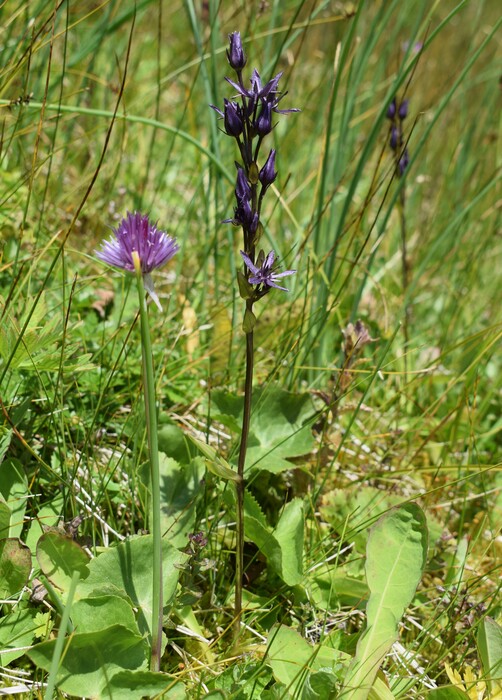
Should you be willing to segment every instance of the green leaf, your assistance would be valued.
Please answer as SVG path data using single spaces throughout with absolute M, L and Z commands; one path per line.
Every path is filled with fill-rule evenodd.
M 241 298 L 245 300 L 250 299 L 253 295 L 253 288 L 242 271 L 243 270 L 238 270 L 237 275 L 239 291 Z
M 81 349 L 77 344 L 67 341 L 61 348 L 61 338 L 70 338 L 69 328 L 64 326 L 64 315 L 59 314 L 52 317 L 48 314 L 45 292 L 40 298 L 29 320 L 23 335 L 10 362 L 10 369 L 40 372 L 41 371 L 59 371 L 63 364 L 66 372 L 77 371 L 87 371 L 94 366 L 89 362 L 91 355 L 82 353 Z M 21 311 L 17 318 L 13 312 L 5 314 L 0 325 L 0 366 L 8 362 L 16 344 L 35 302 L 34 298 L 22 299 Z
M 354 541 L 357 549 L 361 553 L 365 552 L 368 535 L 368 522 L 385 513 L 392 507 L 397 505 L 403 500 L 399 495 L 386 492 L 374 487 L 357 484 L 343 489 L 335 489 L 323 495 L 320 510 L 322 516 L 337 532 Z
M 182 430 L 166 416 L 162 414 L 159 418 L 159 433 L 158 437 L 159 451 L 168 457 L 173 459 L 183 466 L 189 465 L 192 460 L 198 453 L 188 434 Z
M 264 388 L 258 388 L 254 391 L 251 426 L 246 461 L 246 471 L 248 476 L 252 470 L 265 470 L 276 473 L 293 468 L 292 464 L 288 459 L 309 453 L 315 444 L 310 426 L 315 414 L 310 394 L 294 394 L 273 386 Z M 219 414 L 230 416 L 237 426 L 242 424 L 242 397 L 222 391 L 214 391 L 213 402 Z
M 0 537 L 19 537 L 23 528 L 26 508 L 28 489 L 28 482 L 23 468 L 18 459 L 8 459 L 0 464 L 0 493 L 9 508 L 10 516 L 7 529 L 6 531 L 0 519 Z
M 397 637 L 397 625 L 406 608 L 412 600 L 421 577 L 425 563 L 427 551 L 427 532 L 425 514 L 416 504 L 410 503 L 393 510 L 380 518 L 370 532 L 367 548 L 366 575 L 370 595 L 367 607 L 367 626 L 357 645 L 356 655 L 349 667 L 340 696 L 352 700 L 366 700 L 383 659 Z
M 187 436 L 206 458 L 206 466 L 210 472 L 223 479 L 228 480 L 237 481 L 239 477 L 236 471 L 232 469 L 228 462 L 221 458 L 213 447 L 199 440 L 191 435 Z
M 188 698 L 184 685 L 180 682 L 165 673 L 158 673 L 139 670 L 141 671 L 123 671 L 116 673 L 104 687 L 101 692 L 101 698 L 113 698 L 113 700 L 140 700 L 145 697 L 160 697 L 164 700 L 185 700 Z
M 88 565 L 89 576 L 85 579 L 80 581 L 76 593 L 77 599 L 99 596 L 105 594 L 118 594 L 124 591 L 138 610 L 138 624 L 142 633 L 150 631 L 152 618 L 152 577 L 153 539 L 151 535 L 133 537 L 107 550 L 90 561 Z M 169 606 L 175 593 L 181 567 L 188 558 L 164 539 L 163 544 L 163 593 L 164 607 Z
M 86 578 L 88 574 L 87 564 L 91 561 L 84 551 L 74 540 L 62 533 L 55 531 L 43 533 L 37 544 L 36 555 L 40 568 L 50 582 L 63 591 L 63 601 L 69 589 L 74 571 L 79 571 L 82 579 Z
M 332 569 L 326 572 L 318 573 L 316 572 L 309 587 L 311 597 L 316 606 L 327 611 L 336 609 L 340 604 L 349 605 L 354 608 L 363 606 L 366 602 L 369 594 L 367 583 L 347 575 L 343 571 Z
M 452 685 L 446 686 L 435 689 L 429 692 L 427 696 L 427 700 L 469 700 L 469 696 L 464 692 L 458 688 Z
M 18 595 L 23 588 L 28 582 L 32 566 L 31 555 L 29 548 L 17 538 L 8 538 L 0 540 L 0 598 L 5 599 Z
M 201 493 L 201 482 L 205 472 L 202 458 L 192 459 L 189 464 L 184 466 L 160 453 L 159 453 L 161 489 L 161 530 L 164 535 L 174 547 L 183 548 L 188 544 L 188 534 L 193 531 L 195 521 L 197 500 Z
M 309 674 L 321 670 L 338 675 L 346 655 L 328 646 L 312 646 L 297 632 L 283 625 L 274 625 L 269 634 L 267 649 L 267 658 L 276 680 L 287 687 L 289 695 L 296 698 L 303 697 L 301 691 Z
M 495 690 L 495 688 L 502 690 L 502 629 L 493 618 L 485 616 L 478 627 L 476 642 L 484 673 L 484 678 L 490 691 Z
M 286 505 L 282 513 L 277 526 L 274 531 L 274 536 L 278 544 L 280 553 L 280 562 L 275 563 L 277 572 L 285 583 L 292 586 L 300 583 L 303 577 L 303 554 L 304 532 L 304 511 L 302 499 L 295 498 Z
M 1 618 L 0 619 L 0 665 L 5 666 L 24 655 L 25 651 L 22 647 L 28 646 L 32 644 L 36 629 L 35 617 L 37 613 L 33 610 L 29 609 L 18 609 Z M 16 651 L 9 651 L 12 647 Z
M 11 511 L 9 507 L 1 495 L 0 496 L 0 538 L 5 538 L 9 536 L 11 517 Z
M 60 690 L 79 697 L 110 698 L 110 694 L 106 689 L 113 676 L 124 670 L 146 670 L 145 642 L 142 637 L 121 625 L 114 625 L 106 629 L 90 633 L 77 633 L 68 638 L 56 679 L 56 684 Z M 26 653 L 36 666 L 48 671 L 53 657 L 56 640 L 39 643 Z
M 11 442 L 13 434 L 13 429 L 8 429 L 4 426 L 0 426 L 0 465 L 4 459 Z
M 243 332 L 247 334 L 252 332 L 255 327 L 257 319 L 252 311 L 246 308 L 242 325 Z
M 44 504 L 37 512 L 37 517 L 32 519 L 25 541 L 33 554 L 36 554 L 36 549 L 38 541 L 45 531 L 44 528 L 57 526 L 58 522 L 60 521 L 64 506 L 64 499 L 61 493 L 59 494 L 50 501 Z
M 139 630 L 131 604 L 123 598 L 112 595 L 102 595 L 104 596 L 90 597 L 75 601 L 71 608 L 71 617 L 74 628 L 77 633 L 88 633 L 103 630 L 116 624 L 120 624 L 130 630 L 135 634 L 139 634 Z

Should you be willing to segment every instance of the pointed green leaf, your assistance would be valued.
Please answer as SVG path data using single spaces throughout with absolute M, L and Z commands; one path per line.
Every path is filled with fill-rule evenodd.
M 253 332 L 257 321 L 256 317 L 252 311 L 246 308 L 242 325 L 243 332 L 246 334 Z
M 427 694 L 427 700 L 470 700 L 468 695 L 457 687 L 451 685 L 438 688 L 431 691 Z
M 478 627 L 477 638 L 476 640 L 485 678 L 490 691 L 495 690 L 494 686 L 498 686 L 497 690 L 502 690 L 502 629 L 495 620 L 487 616 L 483 619 Z
M 412 600 L 421 577 L 425 563 L 427 551 L 427 532 L 425 514 L 416 504 L 410 503 L 392 510 L 380 518 L 370 532 L 367 547 L 366 576 L 370 594 L 367 606 L 367 626 L 357 645 L 356 655 L 349 667 L 340 696 L 347 700 L 366 700 L 380 666 L 386 654 L 396 639 L 398 623 L 406 608 Z
M 28 489 L 28 485 L 27 478 L 21 463 L 16 459 L 8 459 L 0 464 L 0 493 L 8 507 L 10 512 L 10 517 L 7 530 L 2 532 L 2 525 L 0 525 L 0 537 L 19 537 L 23 528 L 26 508 Z

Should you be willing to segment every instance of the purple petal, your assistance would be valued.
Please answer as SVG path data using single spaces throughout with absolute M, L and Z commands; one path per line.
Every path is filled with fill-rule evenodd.
M 259 275 L 260 271 L 253 263 L 248 255 L 242 251 L 240 251 L 240 253 L 245 263 L 248 268 L 253 274 L 254 275 Z M 251 283 L 255 284 L 258 282 L 253 282 Z M 251 277 L 250 280 L 251 282 Z
M 251 97 L 252 93 L 247 90 L 234 81 L 227 77 L 225 77 L 225 80 L 241 95 L 245 97 Z
M 281 278 L 287 276 L 289 276 L 296 273 L 296 270 L 288 270 L 278 273 L 274 273 L 272 276 L 273 279 Z

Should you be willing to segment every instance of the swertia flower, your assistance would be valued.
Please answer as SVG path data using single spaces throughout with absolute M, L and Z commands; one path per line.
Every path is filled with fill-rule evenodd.
M 257 265 L 254 264 L 249 256 L 241 250 L 240 252 L 243 260 L 251 274 L 248 279 L 249 283 L 255 285 L 263 285 L 263 292 L 265 293 L 272 287 L 285 291 L 290 291 L 286 288 L 278 285 L 276 281 L 282 277 L 289 276 L 296 273 L 296 270 L 288 270 L 281 272 L 274 272 L 274 268 L 275 252 L 272 251 L 265 257 L 262 250 L 258 256 Z
M 118 268 L 133 272 L 135 269 L 134 258 L 138 257 L 145 288 L 158 307 L 162 310 L 158 297 L 154 290 L 153 283 L 150 272 L 163 265 L 174 256 L 179 249 L 175 239 L 157 229 L 156 225 L 149 221 L 148 215 L 143 215 L 138 212 L 132 214 L 128 212 L 121 222 L 117 229 L 113 228 L 114 236 L 102 243 L 101 249 L 96 251 L 96 256 L 104 262 Z

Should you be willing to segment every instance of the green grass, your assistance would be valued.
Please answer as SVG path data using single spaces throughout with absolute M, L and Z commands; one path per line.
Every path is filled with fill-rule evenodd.
M 264 544 L 246 543 L 248 627 L 236 659 L 231 644 L 234 526 L 232 489 L 210 472 L 190 489 L 178 472 L 170 472 L 175 517 L 185 514 L 193 532 L 203 531 L 208 545 L 191 551 L 170 609 L 163 669 L 184 683 L 189 698 L 204 698 L 212 688 L 228 698 L 330 697 L 291 694 L 265 653 L 273 624 L 280 621 L 311 642 L 323 640 L 352 655 L 365 619 L 365 549 L 370 525 L 392 506 L 414 500 L 427 512 L 430 550 L 421 583 L 400 624 L 399 643 L 382 665 L 394 697 L 426 697 L 433 684 L 449 684 L 445 663 L 463 675 L 469 666 L 484 679 L 475 640 L 488 616 L 500 623 L 501 423 L 500 223 L 499 6 L 494 0 L 377 2 L 164 3 L 111 0 L 104 3 L 7 3 L 2 9 L 0 81 L 0 397 L 2 402 L 0 490 L 9 506 L 9 475 L 16 464 L 25 478 L 22 521 L 6 530 L 0 511 L 0 533 L 21 538 L 36 555 L 37 518 L 51 526 L 84 514 L 77 541 L 95 555 L 144 530 L 148 514 L 139 324 L 133 278 L 103 268 L 93 253 L 128 209 L 147 213 L 179 241 L 180 253 L 154 277 L 165 312 L 151 312 L 160 424 L 167 429 L 163 451 L 185 465 L 196 453 L 172 426 L 208 441 L 232 465 L 238 448 L 238 414 L 244 379 L 243 305 L 236 283 L 241 233 L 220 221 L 232 215 L 236 150 L 209 106 L 232 96 L 225 50 L 229 31 L 241 30 L 250 70 L 255 66 L 266 79 L 283 70 L 284 106 L 303 110 L 280 118 L 267 144 L 277 149 L 278 178 L 264 205 L 265 249 L 276 249 L 284 269 L 296 268 L 289 295 L 273 292 L 257 305 L 255 385 L 264 387 L 254 420 L 279 389 L 309 397 L 311 435 L 307 454 L 292 450 L 290 470 L 255 472 L 249 484 L 249 508 L 262 510 L 272 531 L 288 503 L 301 499 L 305 520 L 302 581 L 287 584 Z M 36 557 L 23 591 L 3 606 L 4 629 L 20 610 L 46 615 L 19 647 L 56 638 L 61 613 L 53 599 L 38 606 L 29 599 L 40 563 Z M 410 98 L 405 128 L 411 163 L 404 178 L 396 178 L 386 112 L 393 95 Z M 42 697 L 43 669 L 22 652 L 10 662 L 1 653 L 8 640 L 0 625 L 0 660 L 4 687 L 35 683 L 22 697 Z M 361 319 L 373 340 L 346 365 L 343 330 Z M 403 198 L 409 268 L 407 288 L 403 287 L 401 212 Z M 211 641 L 210 648 L 185 632 L 187 626 Z M 184 551 L 187 538 L 174 541 Z

